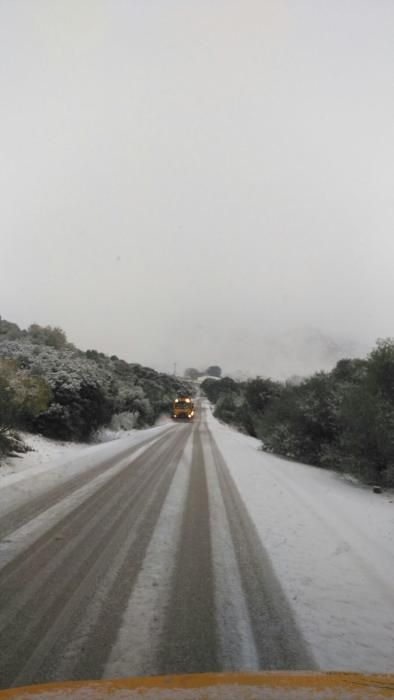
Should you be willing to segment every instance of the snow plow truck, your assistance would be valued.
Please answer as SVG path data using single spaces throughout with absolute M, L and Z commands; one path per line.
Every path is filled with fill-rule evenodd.
M 186 394 L 179 394 L 172 403 L 172 410 L 171 414 L 174 421 L 181 420 L 191 421 L 194 416 L 194 404 L 191 396 Z

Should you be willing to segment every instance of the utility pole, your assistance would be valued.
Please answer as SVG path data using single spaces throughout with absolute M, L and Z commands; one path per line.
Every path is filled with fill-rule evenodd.
M 173 371 L 174 376 L 176 376 L 176 372 L 177 364 L 175 361 L 174 366 L 174 373 Z

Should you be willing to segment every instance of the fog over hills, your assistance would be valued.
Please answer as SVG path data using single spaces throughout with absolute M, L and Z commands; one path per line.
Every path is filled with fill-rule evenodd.
M 316 328 L 305 327 L 292 330 L 276 336 L 269 336 L 264 338 L 262 352 L 260 356 L 262 365 L 266 373 L 275 378 L 285 379 L 292 375 L 306 376 L 320 370 L 331 370 L 340 359 L 352 357 L 364 357 L 370 348 L 349 339 L 332 337 Z M 260 373 L 254 370 L 253 373 Z
M 266 376 L 281 380 L 285 380 L 295 375 L 304 377 L 321 370 L 331 370 L 339 360 L 344 358 L 363 357 L 371 350 L 370 346 L 346 338 L 332 336 L 314 327 L 303 327 L 292 329 L 278 333 L 266 332 L 255 327 L 251 327 L 243 332 L 235 331 L 224 338 L 219 329 L 211 331 L 209 341 L 203 332 L 199 336 L 199 346 L 204 345 L 204 358 L 212 358 L 208 362 L 217 362 L 223 369 L 224 373 L 240 379 L 256 376 Z M 249 363 L 245 366 L 245 355 Z M 201 368 L 207 363 L 202 361 Z

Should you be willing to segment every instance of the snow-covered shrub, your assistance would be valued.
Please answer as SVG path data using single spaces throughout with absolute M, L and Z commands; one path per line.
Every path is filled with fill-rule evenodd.
M 120 413 L 113 415 L 110 424 L 110 429 L 116 431 L 124 430 L 125 431 L 133 429 L 136 425 L 138 419 L 138 415 L 137 413 L 125 411 L 125 412 Z
M 216 403 L 214 414 L 218 419 L 231 424 L 236 424 L 237 417 L 242 401 L 241 397 L 235 392 L 228 391 L 228 392 L 221 394 Z
M 13 455 L 24 453 L 31 449 L 25 444 L 20 436 L 16 431 L 0 426 L 0 457 L 5 456 L 15 456 Z
M 109 421 L 112 414 L 112 402 L 109 389 L 110 379 L 107 373 L 88 360 L 79 352 L 69 348 L 61 350 L 42 345 L 35 345 L 29 341 L 9 341 L 0 344 L 0 355 L 13 358 L 18 368 L 22 369 L 37 381 L 45 381 L 52 391 L 52 402 L 47 410 L 42 410 L 34 421 L 33 428 L 50 437 L 81 440 L 86 439 L 99 426 Z
M 30 428 L 35 418 L 39 413 L 47 408 L 52 398 L 52 392 L 48 384 L 44 378 L 33 375 L 27 371 L 16 367 L 14 361 L 1 359 L 0 362 L 0 374 L 5 364 L 11 367 L 11 372 L 8 376 L 9 382 L 8 388 L 12 395 L 8 397 L 8 410 L 13 409 L 13 425 L 24 428 Z
M 28 329 L 27 334 L 32 343 L 43 345 L 45 345 L 59 349 L 65 347 L 67 344 L 67 340 L 66 335 L 62 329 L 58 327 L 52 327 L 48 325 L 44 327 L 37 324 L 32 324 Z
M 14 431 L 15 428 L 31 428 L 37 415 L 48 407 L 52 393 L 47 383 L 40 377 L 33 376 L 27 371 L 19 366 L 14 359 L 6 358 L 0 358 L 0 453 L 5 454 L 24 451 L 23 442 Z

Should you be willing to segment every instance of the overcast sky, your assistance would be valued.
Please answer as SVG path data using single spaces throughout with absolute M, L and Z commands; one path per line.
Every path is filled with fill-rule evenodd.
M 74 343 L 163 369 L 220 364 L 226 369 L 264 370 L 264 339 L 313 328 L 363 344 L 394 332 L 394 0 L 0 0 L 0 315 L 24 327 L 34 322 L 61 326 Z

